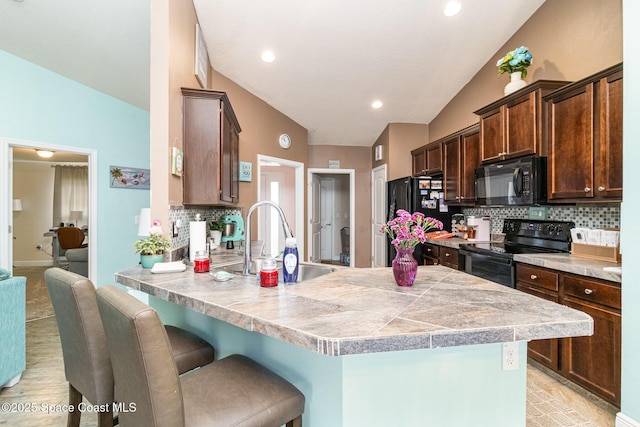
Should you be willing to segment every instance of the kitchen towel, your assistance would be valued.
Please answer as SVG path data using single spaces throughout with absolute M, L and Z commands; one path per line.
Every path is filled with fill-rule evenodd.
M 206 221 L 191 221 L 189 227 L 190 228 L 189 255 L 190 261 L 193 262 L 194 260 L 196 251 L 206 251 Z

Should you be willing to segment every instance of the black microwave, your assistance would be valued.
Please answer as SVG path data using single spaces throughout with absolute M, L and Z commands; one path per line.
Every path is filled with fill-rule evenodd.
M 486 165 L 475 170 L 476 204 L 488 206 L 539 205 L 546 202 L 547 192 L 547 158 L 531 155 Z

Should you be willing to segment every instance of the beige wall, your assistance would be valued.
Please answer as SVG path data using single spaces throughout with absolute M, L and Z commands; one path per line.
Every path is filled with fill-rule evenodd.
M 13 198 L 22 200 L 23 211 L 13 213 L 13 260 L 16 265 L 52 265 L 51 248 L 52 238 L 43 236 L 53 225 L 53 195 L 54 169 L 49 162 L 24 162 L 14 161 L 13 166 Z M 39 243 L 46 249 L 46 252 L 35 249 Z
M 527 46 L 533 55 L 533 62 L 528 71 L 527 81 L 531 82 L 542 79 L 576 81 L 622 61 L 622 0 L 547 0 L 541 7 L 495 54 L 473 78 L 439 114 L 429 125 L 429 140 L 433 141 L 476 123 L 479 119 L 472 112 L 504 96 L 502 91 L 509 80 L 508 75 L 498 75 L 496 62 L 509 51 L 523 45 Z
M 383 131 L 371 148 L 371 169 L 387 163 L 388 167 L 387 172 L 387 179 L 391 180 L 411 175 L 412 173 L 412 160 L 410 152 L 414 149 L 424 145 L 429 141 L 429 126 L 425 124 L 407 123 L 390 123 Z M 383 159 L 380 161 L 375 161 L 375 146 L 383 145 Z
M 211 89 L 226 91 L 241 127 L 239 156 L 241 161 L 253 163 L 253 170 L 257 170 L 257 158 L 258 154 L 306 163 L 308 151 L 306 129 L 301 126 L 260 99 L 219 73 L 212 71 Z M 257 182 L 254 178 L 253 182 L 240 182 L 240 207 L 247 209 L 257 200 Z M 286 133 L 292 138 L 292 144 L 290 148 L 285 150 L 279 146 L 278 139 L 281 133 Z
M 310 145 L 308 149 L 308 168 L 328 168 L 328 160 L 340 159 L 340 169 L 355 169 L 355 203 L 356 209 L 355 230 L 351 230 L 355 238 L 356 253 L 355 267 L 371 267 L 371 166 L 370 147 L 355 147 Z
M 192 1 L 178 0 L 152 0 L 151 97 L 151 164 L 154 182 L 151 194 L 151 205 L 154 217 L 164 218 L 163 223 L 168 223 L 169 205 L 182 205 L 182 179 L 170 174 L 170 148 L 174 146 L 182 149 L 182 108 L 181 87 L 201 87 L 194 74 L 195 50 L 195 26 L 197 18 Z M 207 88 L 226 91 L 241 127 L 239 156 L 241 161 L 251 162 L 257 172 L 257 155 L 261 154 L 305 163 L 307 159 L 307 133 L 306 129 L 222 75 L 210 68 Z M 248 208 L 257 199 L 257 179 L 250 182 L 241 182 L 239 208 Z M 278 146 L 278 136 L 287 132 L 293 140 L 291 149 L 283 150 Z

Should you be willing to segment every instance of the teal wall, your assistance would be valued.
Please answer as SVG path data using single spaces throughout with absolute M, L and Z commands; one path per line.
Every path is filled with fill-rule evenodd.
M 338 357 L 322 355 L 256 332 L 252 332 L 187 309 L 177 309 L 172 303 L 150 296 L 148 302 L 162 314 L 164 321 L 190 330 L 210 342 L 216 350 L 216 358 L 222 358 L 234 353 L 244 354 L 273 370 L 299 388 L 306 398 L 303 426 L 312 427 L 410 426 L 485 427 L 525 427 L 526 421 L 526 342 L 518 342 L 519 361 L 518 370 L 502 371 L 502 344 L 492 344 L 367 354 Z
M 622 392 L 621 412 L 626 417 L 633 419 L 636 425 L 640 425 L 640 345 L 640 311 L 638 307 L 640 300 L 640 270 L 637 263 L 640 258 L 640 248 L 637 244 L 637 237 L 640 233 L 640 222 L 637 217 L 640 210 L 640 193 L 636 186 L 640 179 L 640 170 L 637 163 L 640 158 L 640 128 L 635 126 L 640 116 L 640 82 L 637 77 L 637 71 L 640 67 L 640 27 L 637 21 L 640 16 L 640 3 L 636 0 L 623 0 L 624 80 L 624 162 L 623 166 L 624 196 L 621 212 L 622 245 L 623 259 L 622 306 Z
M 149 112 L 133 106 L 73 81 L 0 50 L 0 136 L 5 137 L 96 150 L 98 162 L 98 230 L 90 230 L 91 238 L 96 238 L 98 243 L 97 279 L 99 284 L 112 283 L 114 273 L 137 264 L 138 258 L 132 245 L 137 238 L 137 227 L 133 220 L 142 207 L 148 207 L 150 198 L 148 190 L 113 189 L 109 187 L 109 165 L 149 168 Z

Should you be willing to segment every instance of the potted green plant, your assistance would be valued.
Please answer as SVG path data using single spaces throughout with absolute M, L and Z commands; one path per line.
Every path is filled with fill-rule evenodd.
M 219 220 L 214 220 L 209 223 L 210 236 L 212 240 L 214 248 L 220 245 L 221 241 L 222 234 L 224 230 L 225 226 L 223 221 Z
M 151 268 L 155 263 L 164 261 L 164 251 L 170 248 L 170 241 L 162 234 L 162 230 L 159 220 L 154 220 L 153 225 L 149 231 L 149 236 L 139 240 L 134 243 L 134 247 L 136 248 L 136 253 L 140 253 L 141 257 L 141 263 L 143 268 Z
M 501 74 L 506 72 L 510 74 L 511 80 L 505 87 L 504 94 L 507 95 L 514 92 L 528 84 L 523 80 L 527 75 L 527 68 L 531 65 L 533 57 L 526 46 L 522 46 L 509 52 L 497 62 L 498 72 Z

